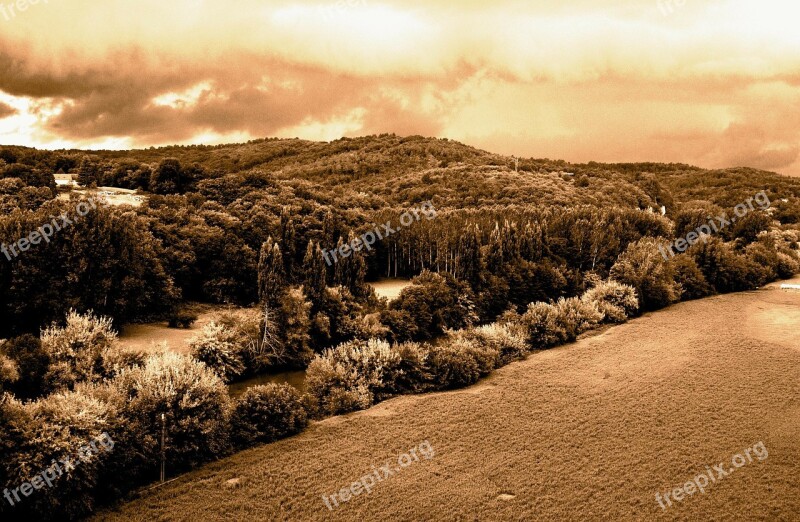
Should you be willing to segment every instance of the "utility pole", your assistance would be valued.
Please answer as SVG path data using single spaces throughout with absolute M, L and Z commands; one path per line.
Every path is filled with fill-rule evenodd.
M 161 417 L 162 423 L 161 446 L 161 470 L 160 479 L 161 483 L 165 483 L 165 459 L 166 455 L 165 450 L 166 423 L 166 418 L 163 412 Z

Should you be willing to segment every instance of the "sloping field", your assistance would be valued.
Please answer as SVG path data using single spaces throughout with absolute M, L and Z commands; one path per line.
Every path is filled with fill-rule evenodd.
M 771 286 L 760 291 L 723 296 L 678 305 L 561 348 L 535 354 L 467 390 L 393 399 L 370 410 L 320 422 L 298 437 L 238 454 L 183 477 L 97 520 L 184 520 L 188 521 L 313 520 L 449 520 L 800 520 L 800 294 Z M 330 511 L 321 500 L 384 464 L 426 440 L 435 449 L 435 457 L 414 463 L 375 485 L 370 495 L 364 493 Z M 673 490 L 719 463 L 730 470 L 733 457 L 761 441 L 768 452 L 767 458 L 749 463 L 662 511 L 654 494 Z

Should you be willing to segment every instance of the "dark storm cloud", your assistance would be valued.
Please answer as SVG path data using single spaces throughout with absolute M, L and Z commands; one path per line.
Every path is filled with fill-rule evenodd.
M 13 115 L 17 113 L 16 109 L 5 104 L 1 102 L 0 103 L 0 119 Z
M 441 130 L 441 124 L 414 106 L 426 84 L 401 82 L 404 95 L 409 97 L 413 108 L 401 110 L 397 100 L 376 96 L 379 87 L 388 85 L 373 78 L 331 73 L 322 68 L 302 66 L 251 56 L 232 58 L 225 64 L 183 64 L 165 68 L 160 63 L 156 68 L 138 52 L 116 55 L 103 64 L 62 66 L 59 70 L 45 70 L 30 65 L 25 57 L 11 58 L 8 53 L 0 54 L 0 70 L 6 72 L 0 80 L 0 90 L 17 96 L 42 97 L 69 100 L 60 114 L 49 119 L 45 128 L 65 139 L 83 140 L 122 135 L 142 144 L 182 141 L 203 132 L 246 132 L 254 136 L 268 136 L 283 128 L 300 125 L 304 121 L 324 121 L 344 115 L 355 108 L 363 108 L 367 115 L 366 127 L 387 129 L 397 117 L 403 130 L 435 134 Z M 179 93 L 206 82 L 196 100 L 172 107 L 153 103 L 154 98 L 167 93 Z

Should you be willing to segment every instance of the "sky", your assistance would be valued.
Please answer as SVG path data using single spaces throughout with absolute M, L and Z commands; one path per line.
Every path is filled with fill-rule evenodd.
M 583 162 L 681 162 L 712 168 L 747 166 L 800 177 L 800 4 L 786 0 L 563 0 L 235 0 L 0 0 L 0 143 L 52 148 L 126 149 L 173 144 L 217 144 L 272 136 L 330 141 L 345 136 L 387 133 L 444 137 L 502 154 Z

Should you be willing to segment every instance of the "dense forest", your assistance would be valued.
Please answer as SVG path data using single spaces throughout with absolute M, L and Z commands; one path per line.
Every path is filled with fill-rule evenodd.
M 412 277 L 426 270 L 450 275 L 470 286 L 481 321 L 491 321 L 511 304 L 520 309 L 534 300 L 574 295 L 584 288 L 583 274 L 589 270 L 604 278 L 624 248 L 644 236 L 665 237 L 686 233 L 671 224 L 697 221 L 697 213 L 715 216 L 765 189 L 771 200 L 771 217 L 787 227 L 800 222 L 800 181 L 750 169 L 711 171 L 675 164 L 574 165 L 559 161 L 505 158 L 450 141 L 386 135 L 321 143 L 293 140 L 263 140 L 242 145 L 183 147 L 116 152 L 42 151 L 17 147 L 0 148 L 0 203 L 6 211 L 0 223 L 0 239 L 8 244 L 70 208 L 70 203 L 58 199 L 52 173 L 74 174 L 82 185 L 136 189 L 151 194 L 143 208 L 104 208 L 25 256 L 0 266 L 2 334 L 34 333 L 71 309 L 90 310 L 113 318 L 116 324 L 141 321 L 171 313 L 185 300 L 246 305 L 258 302 L 258 263 L 267 242 L 280 250 L 285 285 L 300 285 L 309 278 L 317 248 L 326 251 L 376 225 L 397 220 L 405 210 L 430 200 L 437 210 L 437 218 L 406 229 L 347 260 L 346 266 L 328 267 L 324 276 L 328 287 L 345 286 L 357 301 L 367 302 L 363 282 L 383 276 Z M 721 233 L 724 241 L 736 240 L 754 216 Z M 323 305 L 311 299 L 315 315 Z M 658 216 L 663 205 L 667 219 Z
M 85 438 L 96 435 L 100 425 L 118 426 L 112 435 L 126 451 L 97 469 L 86 467 L 72 488 L 81 495 L 48 497 L 29 508 L 39 515 L 64 502 L 75 515 L 91 510 L 94 500 L 115 498 L 151 477 L 158 414 L 168 412 L 184 431 L 172 444 L 176 471 L 228 451 L 302 430 L 307 416 L 334 414 L 366 406 L 391 395 L 464 385 L 529 351 L 570 341 L 591 326 L 717 293 L 752 289 L 800 271 L 800 180 L 746 168 L 710 171 L 682 164 L 572 164 L 559 160 L 506 158 L 447 140 L 381 135 L 325 143 L 269 139 L 236 145 L 176 147 L 127 151 L 44 151 L 20 147 L 0 147 L 0 243 L 11 245 L 79 206 L 101 186 L 137 190 L 143 197 L 141 206 L 103 204 L 17 256 L 0 256 L 0 375 L 3 400 L 2 456 L 16 443 L 42 464 L 72 443 L 75 433 L 61 435 L 62 447 L 42 447 L 38 436 L 89 410 L 97 421 L 77 431 Z M 193 359 L 114 351 L 116 332 L 125 324 L 158 320 L 179 324 L 192 321 L 187 302 L 236 304 L 253 312 L 212 324 L 193 344 Z M 219 398 L 219 384 L 279 368 L 309 368 L 310 394 L 301 398 L 284 389 L 249 395 L 234 407 Z M 685 236 L 761 193 L 770 199 L 671 258 L 662 257 L 663 245 Z M 189 395 L 207 399 L 181 418 L 182 402 L 159 396 L 168 367 Z M 385 277 L 414 279 L 394 302 L 379 299 L 367 282 Z M 358 237 L 386 224 L 391 231 L 368 248 L 353 248 L 334 263 L 326 262 L 326 252 L 358 244 Z M 274 403 L 291 404 L 292 419 L 280 418 L 281 429 L 255 437 L 264 418 L 274 419 Z M 435 208 L 435 217 L 404 222 L 408 212 L 425 204 Z M 79 187 L 56 186 L 56 174 L 74 174 Z M 354 368 L 360 380 L 347 381 L 343 368 Z M 0 479 L 20 475 L 9 463 Z M 381 372 L 398 368 L 390 386 Z M 113 478 L 126 469 L 124 481 Z

